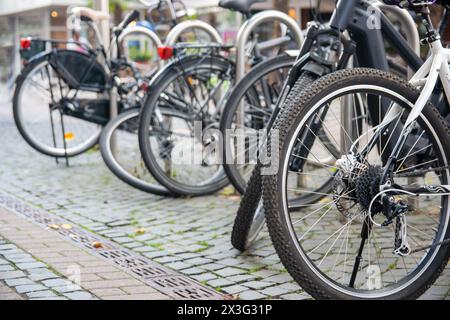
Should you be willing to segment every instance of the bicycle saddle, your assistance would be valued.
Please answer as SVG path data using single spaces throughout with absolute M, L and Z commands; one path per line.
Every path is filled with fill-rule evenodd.
M 252 5 L 259 2 L 265 2 L 265 0 L 220 0 L 219 5 L 220 7 L 240 12 L 244 14 L 249 14 Z
M 71 11 L 71 13 L 77 16 L 81 17 L 85 17 L 95 22 L 106 20 L 109 20 L 110 17 L 109 14 L 101 11 L 97 11 L 89 8 L 83 7 L 74 7 Z

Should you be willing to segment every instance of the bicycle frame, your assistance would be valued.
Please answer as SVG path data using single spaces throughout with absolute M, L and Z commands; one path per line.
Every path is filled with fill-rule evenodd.
M 414 123 L 417 121 L 433 94 L 434 89 L 439 79 L 441 80 L 443 86 L 443 90 L 447 100 L 450 104 L 450 70 L 449 66 L 450 56 L 450 49 L 444 48 L 439 38 L 430 43 L 430 56 L 427 60 L 410 81 L 411 84 L 421 88 L 421 93 L 418 98 L 402 129 L 399 139 L 393 149 L 384 170 L 382 178 L 382 191 L 391 190 L 392 186 L 392 182 L 391 170 L 399 157 L 407 138 L 411 132 Z M 384 119 L 376 129 L 373 135 L 360 155 L 365 156 L 376 145 L 378 140 L 386 128 L 390 126 L 402 110 L 397 104 L 392 104 Z M 450 186 L 428 186 L 427 188 L 401 187 L 402 190 L 415 195 L 450 194 Z M 354 144 L 351 149 L 354 149 Z

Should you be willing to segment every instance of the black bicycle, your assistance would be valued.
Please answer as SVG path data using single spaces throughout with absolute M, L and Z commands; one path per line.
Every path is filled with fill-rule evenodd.
M 282 106 L 296 101 L 301 98 L 303 90 L 307 88 L 315 80 L 333 71 L 346 68 L 349 57 L 353 56 L 355 66 L 371 67 L 381 70 L 394 70 L 398 73 L 406 73 L 406 68 L 400 68 L 387 59 L 385 48 L 385 40 L 391 45 L 411 69 L 416 70 L 423 64 L 423 60 L 416 55 L 405 40 L 391 23 L 386 16 L 379 12 L 381 29 L 369 29 L 367 21 L 372 18 L 373 11 L 368 9 L 370 4 L 365 2 L 338 2 L 331 24 L 331 28 L 324 28 L 316 24 L 309 29 L 305 43 L 299 56 L 293 67 L 276 103 L 272 108 L 274 111 L 263 127 L 270 129 L 276 117 Z M 226 164 L 226 169 L 238 190 L 245 190 L 233 229 L 232 238 L 232 243 L 235 248 L 243 251 L 247 249 L 257 237 L 265 222 L 264 207 L 261 198 L 262 193 L 261 174 L 261 163 L 240 165 L 234 161 Z M 249 118 L 248 110 L 256 110 L 244 103 L 256 82 L 252 82 L 245 78 L 238 86 L 242 89 L 234 96 L 235 100 L 228 102 L 234 106 L 229 108 L 233 114 L 228 115 L 228 121 L 223 125 L 223 129 L 232 128 L 239 110 L 246 108 L 243 113 Z M 296 198 L 292 204 L 294 210 L 300 210 L 305 204 L 314 203 L 322 197 L 332 186 L 331 176 L 328 181 L 316 186 L 315 194 L 296 192 Z M 342 116 L 351 123 L 346 123 L 347 131 L 356 134 L 362 118 L 368 112 L 360 99 L 355 99 L 355 112 Z M 447 102 L 439 92 L 438 88 L 432 102 L 445 113 L 447 109 Z M 335 142 L 330 135 L 323 132 L 319 132 L 323 144 L 332 147 Z M 306 171 L 304 175 L 298 175 L 296 184 L 300 187 L 305 184 Z M 334 157 L 327 153 L 327 159 L 317 159 L 321 162 L 328 161 L 328 165 L 332 166 Z M 315 163 L 310 161 L 302 170 L 315 170 Z M 349 40 L 345 37 L 345 30 L 352 36 Z M 230 149 L 230 141 L 226 140 L 224 145 Z M 250 148 L 244 148 L 242 152 L 248 154 Z M 443 23 L 448 20 L 448 15 L 444 15 Z M 248 167 L 254 169 L 250 177 Z M 373 114 L 373 120 L 376 121 L 378 114 Z M 298 158 L 296 166 L 302 164 Z M 335 157 L 338 151 L 334 149 L 333 153 Z M 245 172 L 241 167 L 248 168 Z
M 228 184 L 228 180 L 222 169 L 221 140 L 218 129 L 225 102 L 231 98 L 230 93 L 234 83 L 234 64 L 226 51 L 221 53 L 206 44 L 202 47 L 175 47 L 175 53 L 187 53 L 186 56 L 179 57 L 155 78 L 141 114 L 139 137 L 141 153 L 147 168 L 159 183 L 174 193 L 183 196 L 199 196 L 217 192 Z M 292 41 L 290 34 L 275 39 L 262 42 L 259 32 L 254 31 L 248 47 L 251 54 L 251 65 L 255 66 L 265 59 L 268 51 L 282 52 Z M 238 11 L 251 18 L 251 6 L 258 1 L 233 1 L 223 0 L 218 4 L 224 8 Z M 172 117 L 162 117 L 158 114 L 170 108 L 185 113 L 185 118 L 190 120 L 182 122 L 168 119 Z M 154 124 L 152 120 L 159 117 L 158 124 L 165 123 L 162 135 L 165 141 L 155 143 Z M 200 49 L 200 53 L 194 51 Z
M 16 80 L 16 87 L 13 100 L 13 112 L 16 125 L 23 138 L 36 150 L 46 155 L 57 158 L 68 158 L 84 153 L 97 143 L 103 125 L 107 124 L 110 119 L 110 105 L 109 92 L 112 87 L 117 87 L 120 99 L 118 104 L 120 111 L 130 106 L 134 106 L 141 90 L 146 87 L 147 80 L 124 58 L 117 42 L 118 53 L 117 58 L 109 60 L 94 21 L 95 17 L 88 15 L 80 15 L 81 20 L 87 24 L 95 31 L 97 47 L 93 48 L 89 45 L 73 41 L 67 42 L 48 40 L 37 40 L 35 41 L 51 43 L 52 51 L 45 51 L 31 58 L 22 72 Z M 114 31 L 117 40 L 125 28 L 140 16 L 137 11 L 132 11 Z M 77 45 L 78 50 L 56 49 L 57 45 Z M 124 77 L 128 81 L 121 81 Z

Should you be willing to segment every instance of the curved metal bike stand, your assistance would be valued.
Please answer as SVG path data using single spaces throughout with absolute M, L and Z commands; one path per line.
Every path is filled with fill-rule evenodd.
M 135 27 L 129 27 L 125 29 L 119 37 L 118 40 L 119 43 L 122 43 L 125 38 L 131 34 L 135 34 L 137 35 L 141 34 L 151 39 L 156 45 L 158 47 L 162 46 L 162 42 L 161 41 L 156 33 L 146 28 L 137 26 L 133 26 Z M 117 46 L 116 39 L 113 39 L 110 50 L 111 52 L 112 58 L 116 58 L 117 56 Z
M 189 20 L 180 23 L 175 26 L 169 33 L 166 39 L 165 44 L 167 46 L 171 46 L 175 45 L 178 39 L 186 30 L 191 29 L 200 29 L 209 34 L 215 43 L 223 44 L 222 38 L 215 28 L 209 24 L 205 22 L 198 20 Z
M 372 5 L 384 12 L 388 12 L 397 18 L 401 25 L 401 29 L 405 32 L 405 37 L 410 46 L 419 57 L 420 55 L 420 39 L 417 27 L 412 17 L 406 9 L 402 9 L 396 6 L 387 5 L 381 2 L 378 2 Z M 411 77 L 414 75 L 414 71 L 410 68 L 408 68 L 408 76 Z
M 135 26 L 133 27 L 129 27 L 124 30 L 117 40 L 121 45 L 125 38 L 131 34 L 138 35 L 142 35 L 151 39 L 154 44 L 158 47 L 162 46 L 162 43 L 156 33 L 144 27 Z M 118 115 L 118 103 L 117 105 L 118 96 L 117 89 L 113 87 L 110 91 L 110 115 L 111 119 L 114 118 Z M 116 36 L 112 41 L 110 50 L 112 59 L 117 58 L 117 52 L 118 54 Z M 112 145 L 113 153 L 116 147 L 113 140 Z
M 236 56 L 236 82 L 240 81 L 245 75 L 246 52 L 245 47 L 253 31 L 260 25 L 267 22 L 279 22 L 287 26 L 291 30 L 295 40 L 299 47 L 303 44 L 304 38 L 301 30 L 297 22 L 292 18 L 283 12 L 272 10 L 267 10 L 257 14 L 245 22 L 238 32 L 236 48 L 237 48 Z

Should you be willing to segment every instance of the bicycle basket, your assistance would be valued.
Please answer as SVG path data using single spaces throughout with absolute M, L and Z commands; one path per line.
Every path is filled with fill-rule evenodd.
M 106 73 L 102 65 L 96 60 L 95 56 L 90 56 L 80 52 L 69 50 L 59 50 L 51 56 L 50 62 L 57 72 L 65 81 L 71 89 L 81 90 L 95 92 L 101 92 L 105 91 L 108 82 Z

